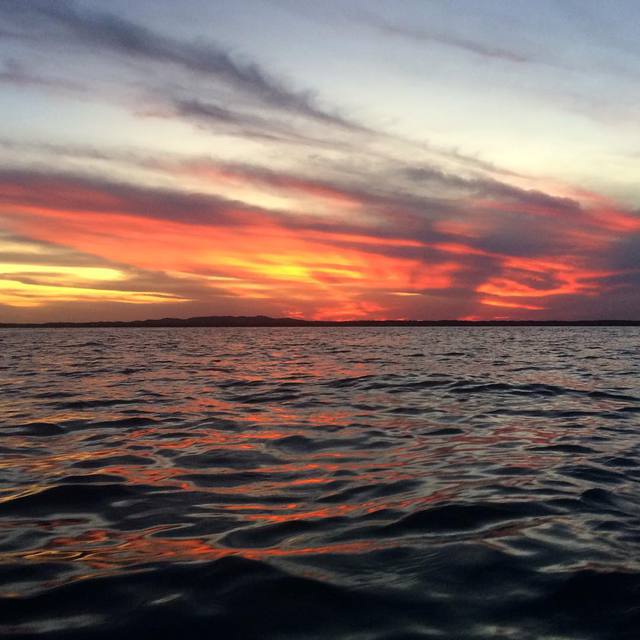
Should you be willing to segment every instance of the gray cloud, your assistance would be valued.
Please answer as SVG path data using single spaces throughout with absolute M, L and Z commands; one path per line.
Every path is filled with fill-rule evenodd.
M 347 198 L 359 202 L 369 213 L 377 216 L 378 224 L 374 227 L 362 223 L 358 216 L 351 219 L 320 218 L 298 210 L 294 212 L 266 210 L 210 194 L 185 192 L 181 190 L 135 186 L 95 177 L 30 170 L 0 169 L 0 187 L 6 187 L 7 196 L 0 196 L 0 202 L 6 211 L 23 206 L 90 213 L 114 213 L 189 224 L 231 227 L 272 222 L 289 229 L 349 234 L 369 237 L 366 243 L 347 236 L 331 242 L 363 251 L 420 260 L 425 263 L 445 259 L 446 255 L 435 248 L 385 245 L 385 239 L 417 240 L 427 244 L 461 242 L 477 250 L 494 254 L 522 256 L 556 255 L 569 251 L 570 239 L 563 230 L 562 222 L 553 224 L 546 234 L 536 233 L 537 227 L 527 216 L 507 215 L 501 210 L 496 211 L 486 232 L 473 238 L 461 238 L 452 233 L 439 232 L 433 224 L 438 220 L 464 217 L 468 201 L 462 199 L 451 202 L 443 199 L 416 196 L 393 188 L 364 190 L 360 185 L 324 181 L 247 165 L 236 165 L 207 161 L 203 166 L 275 189 L 313 194 L 336 199 Z M 167 172 L 189 170 L 190 164 L 179 165 L 146 159 L 147 166 Z M 480 256 L 466 256 L 469 261 L 479 262 Z
M 0 71 L 0 83 L 24 87 L 34 86 L 73 92 L 82 92 L 86 90 L 81 84 L 65 79 L 54 77 L 50 77 L 32 73 L 16 60 L 12 59 L 5 60 L 4 66 Z
M 2 169 L 0 173 L 0 186 L 10 186 L 9 195 L 0 194 L 0 203 L 4 205 L 5 213 L 13 206 L 27 205 L 51 209 L 100 213 L 116 213 L 163 220 L 170 220 L 187 224 L 211 224 L 227 226 L 243 224 L 242 212 L 247 216 L 263 213 L 258 209 L 247 205 L 211 195 L 193 194 L 166 189 L 144 188 L 91 177 L 26 170 Z
M 497 181 L 480 178 L 467 178 L 444 172 L 434 167 L 404 167 L 354 175 L 340 180 L 279 171 L 251 164 L 227 163 L 204 157 L 187 158 L 171 156 L 153 157 L 120 151 L 112 153 L 74 146 L 44 145 L 44 149 L 58 156 L 65 155 L 110 160 L 176 176 L 207 171 L 277 191 L 305 194 L 331 201 L 353 201 L 378 221 L 375 228 L 365 224 L 357 213 L 338 222 L 333 218 L 321 218 L 298 210 L 294 212 L 266 210 L 206 193 L 187 193 L 181 190 L 140 187 L 99 178 L 34 170 L 5 169 L 0 171 L 0 185 L 22 186 L 20 203 L 71 210 L 117 211 L 125 214 L 176 221 L 181 223 L 232 226 L 245 224 L 248 219 L 273 219 L 290 229 L 332 231 L 367 235 L 372 238 L 401 238 L 418 240 L 425 243 L 461 242 L 486 253 L 527 257 L 559 255 L 571 252 L 571 230 L 583 213 L 578 202 L 536 191 L 523 190 Z M 452 220 L 472 221 L 473 204 L 477 197 L 490 198 L 481 213 L 486 223 L 471 238 L 437 230 L 436 222 Z M 420 258 L 420 249 L 384 247 L 384 254 Z M 540 234 L 538 214 L 527 215 L 530 207 L 540 207 L 548 220 L 547 233 Z M 426 183 L 426 193 L 420 194 L 414 189 L 406 190 L 398 179 L 406 176 L 415 184 Z M 380 245 L 337 240 L 362 251 L 381 252 Z M 4 201 L 8 207 L 14 200 L 10 197 Z M 11 146 L 11 141 L 0 141 Z
M 581 215 L 583 211 L 579 202 L 570 198 L 553 196 L 537 190 L 528 190 L 517 187 L 498 180 L 484 177 L 476 177 L 468 178 L 445 172 L 435 167 L 429 166 L 410 166 L 401 168 L 400 174 L 405 176 L 417 184 L 439 184 L 471 194 L 494 197 L 500 199 L 513 201 L 519 204 L 570 216 Z
M 54 2 L 47 0 L 4 0 L 0 5 L 0 15 L 29 38 L 36 33 L 42 38 L 63 42 L 67 46 L 81 46 L 99 53 L 106 51 L 128 58 L 173 65 L 218 81 L 267 105 L 313 119 L 319 122 L 348 129 L 364 130 L 364 128 L 335 113 L 331 113 L 319 107 L 314 96 L 309 92 L 294 90 L 255 63 L 243 60 L 215 42 L 189 42 L 166 36 L 131 21 L 106 12 L 84 10 L 69 0 L 58 0 Z
M 413 27 L 389 23 L 380 17 L 368 14 L 362 18 L 364 23 L 386 34 L 419 42 L 436 43 L 462 50 L 484 58 L 497 59 L 519 64 L 537 62 L 534 56 L 510 49 L 494 46 L 450 33 L 445 33 L 422 27 Z
M 640 233 L 633 233 L 624 237 L 617 243 L 613 257 L 614 259 L 614 265 L 617 269 L 637 271 L 640 275 Z
M 168 101 L 172 116 L 177 116 L 194 124 L 220 133 L 254 139 L 292 144 L 302 144 L 318 146 L 332 145 L 329 141 L 303 134 L 290 123 L 285 123 L 280 120 L 233 109 L 209 101 L 205 101 L 195 98 L 169 97 Z M 163 115 L 152 112 L 144 115 Z M 340 146 L 337 142 L 331 146 Z

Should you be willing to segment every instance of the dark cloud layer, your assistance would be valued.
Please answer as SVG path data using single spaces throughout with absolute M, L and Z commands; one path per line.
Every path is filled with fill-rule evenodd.
M 439 183 L 453 189 L 455 188 L 481 195 L 514 201 L 523 205 L 529 205 L 538 208 L 542 211 L 547 210 L 558 213 L 563 212 L 569 216 L 581 213 L 581 206 L 579 202 L 570 198 L 554 196 L 537 190 L 527 190 L 490 178 L 468 178 L 445 172 L 432 166 L 404 167 L 400 172 L 416 183 Z
M 375 226 L 360 220 L 358 215 L 343 219 L 317 217 L 298 208 L 294 211 L 273 211 L 208 193 L 197 193 L 176 189 L 137 186 L 100 177 L 29 169 L 0 169 L 0 201 L 7 207 L 14 205 L 100 213 L 116 213 L 195 225 L 238 226 L 271 220 L 288 229 L 327 231 L 354 234 L 366 233 L 370 238 L 399 238 L 412 239 L 429 245 L 462 242 L 480 254 L 494 254 L 527 257 L 564 255 L 574 249 L 573 228 L 590 223 L 579 203 L 567 198 L 559 198 L 537 191 L 520 189 L 494 180 L 462 178 L 436 169 L 410 168 L 379 174 L 366 174 L 341 182 L 277 171 L 255 165 L 220 162 L 205 158 L 186 159 L 138 157 L 122 153 L 111 158 L 177 177 L 193 174 L 209 187 L 229 179 L 258 188 L 319 198 L 340 207 L 341 203 L 353 204 L 378 220 Z M 394 173 L 418 181 L 433 179 L 440 184 L 439 197 L 406 190 L 392 178 Z M 473 229 L 471 235 L 442 229 L 451 220 Z M 390 255 L 416 255 L 415 248 L 385 248 Z M 55 147 L 51 150 L 58 154 L 66 152 L 83 157 L 83 148 L 62 149 Z M 539 234 L 539 215 L 544 215 L 547 233 Z M 370 244 L 359 247 L 365 251 L 377 251 Z M 105 160 L 110 156 L 102 151 L 97 157 Z M 622 255 L 633 255 L 633 250 L 623 250 Z M 479 201 L 483 202 L 481 211 L 476 211 Z M 88 148 L 87 158 L 96 155 Z
M 259 209 L 211 195 L 193 194 L 165 189 L 155 189 L 129 185 L 95 177 L 89 177 L 24 170 L 2 169 L 0 173 L 0 202 L 6 211 L 12 206 L 98 213 L 112 213 L 179 222 L 186 224 L 238 225 L 245 223 L 250 216 L 261 213 Z

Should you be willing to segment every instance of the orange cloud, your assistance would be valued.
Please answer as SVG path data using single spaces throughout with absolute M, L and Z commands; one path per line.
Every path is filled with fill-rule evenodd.
M 238 165 L 222 164 L 204 160 L 195 160 L 190 162 L 166 164 L 162 167 L 174 174 L 195 178 L 204 183 L 216 186 L 227 185 L 246 191 L 255 188 L 266 189 L 281 193 L 292 193 L 315 198 L 346 208 L 359 208 L 364 204 L 362 199 L 347 191 L 323 182 L 286 174 L 282 174 Z
M 381 204 L 383 214 L 376 224 L 358 211 L 342 223 L 286 212 L 278 212 L 211 195 L 137 187 L 84 178 L 9 172 L 0 181 L 0 200 L 11 213 L 5 216 L 5 224 L 13 233 L 46 243 L 53 243 L 107 262 L 166 275 L 176 285 L 169 287 L 132 286 L 129 275 L 109 274 L 109 282 L 101 283 L 100 266 L 77 269 L 49 265 L 16 267 L 7 262 L 0 287 L 0 303 L 16 306 L 41 305 L 56 301 L 177 302 L 193 301 L 212 304 L 211 313 L 225 313 L 224 298 L 245 301 L 261 309 L 321 319 L 424 317 L 425 311 L 444 317 L 482 317 L 485 306 L 524 311 L 552 310 L 552 299 L 564 296 L 593 297 L 609 289 L 606 280 L 625 273 L 594 262 L 592 255 L 604 255 L 620 233 L 594 224 L 592 212 L 585 216 L 584 226 L 567 225 L 562 216 L 537 223 L 541 238 L 523 246 L 522 255 L 509 254 L 509 235 L 495 245 L 490 242 L 492 230 L 499 230 L 501 212 L 514 204 L 503 203 L 481 219 L 470 221 L 461 205 L 452 212 L 453 219 L 432 222 L 419 213 L 397 209 L 406 226 L 394 230 L 392 211 Z M 300 178 L 282 177 L 267 171 L 248 175 L 239 169 L 218 169 L 222 179 L 235 180 L 241 185 L 266 182 L 268 188 L 305 193 L 339 203 L 344 191 Z M 533 209 L 551 207 L 554 199 L 537 193 L 530 195 Z M 558 205 L 577 219 L 582 210 L 571 201 Z M 572 253 L 559 253 L 556 240 L 575 244 Z M 628 227 L 633 216 L 623 215 Z
M 527 310 L 533 310 L 538 311 L 546 309 L 542 306 L 521 303 L 509 302 L 503 300 L 499 300 L 487 298 L 481 298 L 480 303 L 484 305 L 499 307 L 504 308 Z M 473 319 L 479 319 L 478 316 L 472 316 Z
M 398 247 L 423 246 L 416 242 L 318 231 L 290 230 L 273 222 L 232 227 L 187 224 L 108 213 L 91 214 L 91 225 L 87 224 L 87 213 L 80 211 L 50 211 L 26 206 L 24 215 L 13 217 L 14 230 L 41 241 L 57 243 L 113 261 L 144 269 L 160 269 L 173 276 L 208 283 L 231 296 L 267 300 L 296 302 L 318 307 L 311 315 L 320 319 L 384 316 L 386 308 L 374 299 L 387 292 L 419 292 L 425 289 L 447 289 L 460 266 L 455 260 L 428 265 L 417 259 L 391 256 L 356 248 L 358 244 Z

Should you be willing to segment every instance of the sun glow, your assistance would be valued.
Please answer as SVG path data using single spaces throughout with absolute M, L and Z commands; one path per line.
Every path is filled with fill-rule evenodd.
M 69 281 L 83 280 L 92 281 L 116 281 L 125 279 L 127 275 L 118 269 L 101 267 L 73 266 L 30 264 L 22 264 L 0 263 L 0 277 L 10 274 L 16 275 L 17 274 L 25 276 L 36 275 L 40 278 L 45 277 L 52 279 L 61 277 Z
M 26 283 L 14 280 L 0 280 L 0 303 L 18 307 L 37 307 L 48 303 L 62 301 L 67 302 L 88 301 L 101 302 L 105 301 L 138 304 L 166 302 L 183 302 L 188 300 L 176 295 L 147 291 L 112 290 L 86 287 L 61 286 Z

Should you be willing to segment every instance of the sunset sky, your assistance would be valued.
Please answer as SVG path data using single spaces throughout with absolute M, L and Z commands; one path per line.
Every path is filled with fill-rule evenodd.
M 202 315 L 272 315 L 321 319 L 380 318 L 557 319 L 640 318 L 640 4 L 633 0 L 387 0 L 134 0 L 86 1 L 0 0 L 0 321 L 119 320 Z

